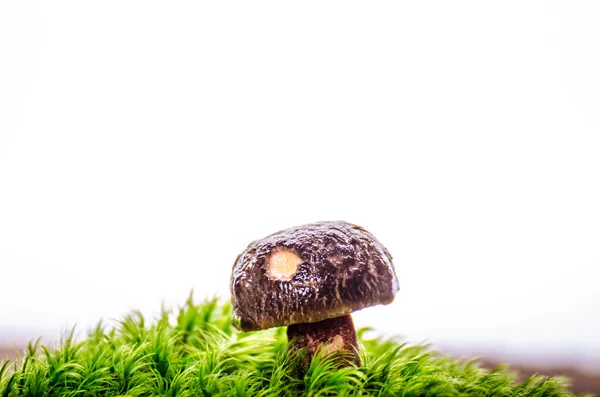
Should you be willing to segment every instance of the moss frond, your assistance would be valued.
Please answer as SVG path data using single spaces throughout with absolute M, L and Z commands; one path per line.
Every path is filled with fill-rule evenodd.
M 57 347 L 42 346 L 38 340 L 30 342 L 22 355 L 13 362 L 7 361 L 0 363 L 0 397 L 33 396 L 162 396 L 181 397 L 204 396 L 406 396 L 505 396 L 509 397 L 528 396 L 571 396 L 566 379 L 535 376 L 520 384 L 505 365 L 491 370 L 480 369 L 476 361 L 461 361 L 439 355 L 425 346 L 410 346 L 395 338 L 367 338 L 368 329 L 359 330 L 363 366 L 340 367 L 340 355 L 316 356 L 307 369 L 300 364 L 306 362 L 301 352 L 289 348 L 284 328 L 241 334 L 231 328 L 231 305 L 213 298 L 196 303 L 191 294 L 172 322 L 168 311 L 163 309 L 159 317 L 149 322 L 140 312 L 134 312 L 120 320 L 116 327 L 107 329 L 101 322 L 81 340 L 76 340 L 74 329 L 66 333 Z

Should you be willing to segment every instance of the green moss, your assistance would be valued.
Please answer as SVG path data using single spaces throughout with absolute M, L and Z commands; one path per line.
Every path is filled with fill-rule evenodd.
M 72 332 L 65 335 L 58 347 L 48 348 L 35 341 L 30 343 L 24 354 L 13 363 L 0 363 L 0 397 L 19 396 L 322 396 L 573 396 L 567 391 L 564 379 L 533 377 L 521 384 L 515 381 L 514 375 L 502 367 L 490 371 L 482 369 L 473 361 L 463 362 L 441 356 L 423 346 L 408 346 L 393 339 L 365 338 L 366 330 L 359 330 L 364 366 L 339 368 L 340 357 L 333 355 L 315 359 L 306 371 L 298 363 L 302 358 L 290 353 L 283 328 L 245 334 L 235 332 L 230 325 L 231 306 L 213 299 L 197 304 L 190 298 L 174 317 L 166 311 L 149 324 L 138 311 L 126 316 L 115 329 L 107 329 L 100 324 L 81 341 L 76 341 Z

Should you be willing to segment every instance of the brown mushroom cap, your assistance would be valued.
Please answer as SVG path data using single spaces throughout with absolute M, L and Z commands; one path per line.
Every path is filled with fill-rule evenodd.
M 250 331 L 294 324 L 315 322 L 345 315 L 365 307 L 391 303 L 398 289 L 398 283 L 390 254 L 371 234 L 361 227 L 342 221 L 309 224 L 290 228 L 253 242 L 239 255 L 233 267 L 231 282 L 232 303 L 239 327 L 244 331 Z

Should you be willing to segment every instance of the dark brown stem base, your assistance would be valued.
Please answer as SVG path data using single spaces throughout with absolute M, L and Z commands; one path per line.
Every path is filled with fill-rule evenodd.
M 359 348 L 355 330 L 352 319 L 350 315 L 346 315 L 313 323 L 306 323 L 296 324 L 288 326 L 287 331 L 288 340 L 293 342 L 293 348 L 296 349 L 306 348 L 308 355 L 308 364 L 320 348 L 325 355 L 338 351 L 343 351 L 349 362 L 360 366 Z

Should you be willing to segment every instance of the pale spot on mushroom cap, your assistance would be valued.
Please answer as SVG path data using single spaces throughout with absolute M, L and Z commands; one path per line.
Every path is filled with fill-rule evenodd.
M 300 264 L 303 262 L 302 260 L 295 250 L 285 247 L 277 247 L 271 251 L 266 261 L 266 268 L 268 277 L 277 280 L 291 280 L 296 273 Z

